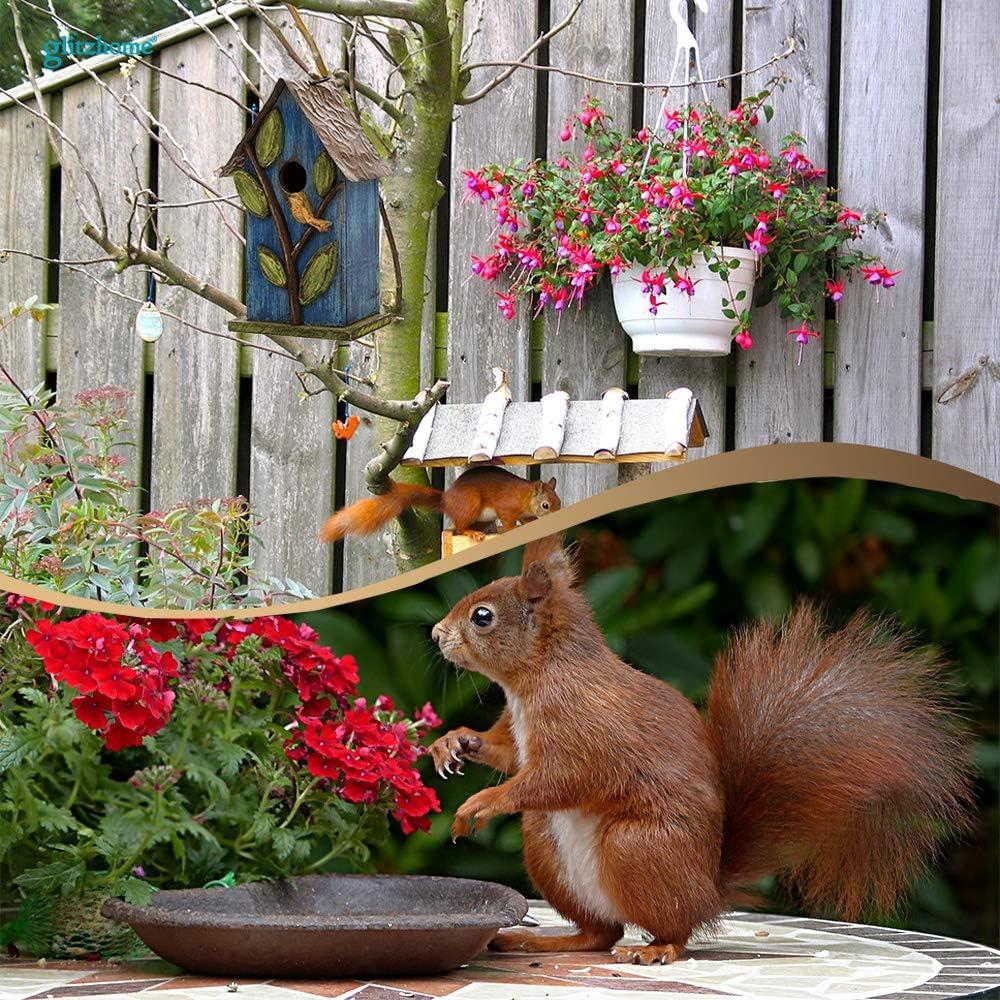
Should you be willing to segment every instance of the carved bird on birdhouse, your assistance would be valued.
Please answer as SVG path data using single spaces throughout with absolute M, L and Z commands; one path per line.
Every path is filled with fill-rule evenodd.
M 315 216 L 307 194 L 303 191 L 289 193 L 287 197 L 290 204 L 293 217 L 298 221 L 309 226 L 320 232 L 325 232 L 332 226 L 330 221 L 321 219 Z

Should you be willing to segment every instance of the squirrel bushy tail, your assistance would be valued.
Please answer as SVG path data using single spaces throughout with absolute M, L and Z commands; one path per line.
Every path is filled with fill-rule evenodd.
M 708 698 L 709 733 L 719 762 L 726 803 L 722 860 L 722 889 L 730 902 L 741 899 L 739 891 L 764 876 L 777 875 L 806 908 L 833 912 L 847 920 L 868 913 L 888 913 L 932 855 L 940 838 L 965 826 L 972 793 L 968 747 L 955 718 L 942 697 L 937 656 L 914 649 L 908 638 L 882 622 L 858 615 L 841 631 L 829 632 L 816 609 L 803 602 L 782 625 L 760 624 L 739 632 L 717 663 Z
M 400 482 L 391 479 L 389 490 L 383 494 L 360 500 L 330 516 L 319 533 L 322 542 L 334 542 L 348 535 L 365 535 L 375 532 L 413 506 L 422 506 L 440 509 L 442 492 L 429 486 Z

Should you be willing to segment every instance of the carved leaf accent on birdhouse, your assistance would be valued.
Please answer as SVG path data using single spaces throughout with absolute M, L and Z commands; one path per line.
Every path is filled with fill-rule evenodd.
M 303 269 L 299 289 L 299 300 L 302 305 L 307 305 L 325 292 L 331 285 L 337 264 L 338 256 L 338 245 L 334 240 L 319 249 L 310 259 Z
M 264 218 L 268 216 L 269 210 L 265 193 L 258 181 L 247 172 L 242 170 L 237 170 L 232 175 L 234 184 L 238 195 L 245 208 L 259 218 Z
M 265 245 L 259 245 L 257 250 L 260 269 L 266 279 L 272 284 L 278 287 L 286 287 L 287 279 L 285 269 L 279 257 Z
M 329 154 L 324 150 L 319 153 L 314 163 L 312 175 L 315 188 L 320 197 L 325 196 L 333 184 L 336 178 L 336 168 Z
M 284 126 L 282 116 L 276 107 L 267 113 L 258 130 L 255 141 L 255 150 L 257 159 L 260 166 L 265 169 L 275 162 L 280 155 L 284 144 Z

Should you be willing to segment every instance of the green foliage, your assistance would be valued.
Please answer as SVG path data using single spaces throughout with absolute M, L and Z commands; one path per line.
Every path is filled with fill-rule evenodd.
M 42 386 L 23 391 L 4 371 L 0 381 L 0 442 L 4 448 L 0 466 L 0 570 L 21 581 L 55 589 L 66 594 L 136 605 L 169 608 L 223 608 L 260 604 L 276 596 L 311 597 L 306 589 L 291 581 L 260 577 L 254 570 L 248 547 L 258 520 L 243 497 L 177 503 L 165 511 L 142 513 L 135 509 L 136 485 L 121 470 L 130 447 L 125 404 L 130 394 L 109 385 L 76 395 L 70 408 L 55 404 L 54 394 Z
M 822 600 L 837 623 L 862 606 L 897 617 L 920 641 L 939 646 L 952 663 L 954 688 L 975 735 L 982 771 L 979 822 L 971 836 L 945 851 L 940 870 L 918 887 L 899 923 L 981 941 L 995 941 L 1000 747 L 998 740 L 998 595 L 1000 564 L 995 509 L 942 494 L 855 480 L 815 480 L 742 486 L 670 499 L 614 513 L 570 533 L 578 543 L 587 592 L 610 645 L 630 663 L 668 681 L 697 701 L 705 695 L 714 657 L 734 627 L 759 615 L 779 615 L 801 594 Z M 433 699 L 446 730 L 462 724 L 485 729 L 498 716 L 503 697 L 480 676 L 461 672 L 441 660 L 429 639 L 429 627 L 474 586 L 519 570 L 519 550 L 372 601 L 305 616 L 327 643 L 358 656 L 365 665 L 361 688 L 386 691 L 405 706 Z M 448 829 L 453 810 L 469 795 L 492 780 L 488 772 L 470 765 L 465 776 L 436 784 L 443 807 L 428 836 L 391 842 L 380 862 L 389 869 L 494 878 L 528 891 L 519 856 L 520 836 L 517 818 L 498 819 L 474 839 L 451 844 Z M 777 896 L 767 902 L 773 910 L 784 905 Z

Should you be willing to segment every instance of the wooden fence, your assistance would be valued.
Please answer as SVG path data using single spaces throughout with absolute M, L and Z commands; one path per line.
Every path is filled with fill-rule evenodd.
M 460 208 L 462 167 L 545 154 L 548 141 L 587 91 L 601 98 L 622 124 L 655 114 L 660 94 L 590 82 L 553 72 L 520 71 L 481 103 L 462 109 L 455 119 L 445 171 L 451 185 L 436 220 L 437 248 L 430 260 L 422 374 L 450 378 L 449 401 L 479 401 L 491 387 L 491 366 L 506 368 L 516 400 L 564 387 L 573 398 L 596 398 L 610 385 L 626 385 L 634 397 L 652 397 L 686 384 L 699 398 L 712 437 L 700 454 L 786 441 L 847 440 L 922 454 L 1000 479 L 1000 388 L 986 373 L 954 403 L 936 402 L 941 391 L 985 356 L 1000 360 L 995 274 L 1000 248 L 1000 182 L 997 165 L 1000 70 L 990 43 L 992 0 L 709 0 L 710 12 L 693 19 L 709 76 L 763 63 L 793 36 L 797 50 L 783 67 L 793 78 L 763 136 L 769 143 L 796 129 L 851 206 L 884 208 L 888 221 L 866 242 L 904 275 L 891 296 L 849 295 L 819 349 L 808 348 L 800 367 L 782 321 L 768 308 L 755 324 L 755 349 L 724 359 L 636 359 L 615 321 L 608 288 L 556 335 L 520 313 L 512 324 L 501 319 L 490 296 L 467 280 L 469 254 L 483 250 L 490 224 L 476 207 Z M 0 267 L 0 299 L 22 299 L 33 293 L 60 304 L 45 331 L 0 342 L 1 357 L 30 385 L 53 378 L 60 398 L 110 381 L 132 390 L 136 475 L 146 469 L 147 503 L 157 509 L 183 498 L 246 492 L 263 518 L 260 566 L 297 579 L 318 593 L 359 585 L 395 572 L 378 539 L 348 543 L 341 556 L 312 540 L 331 508 L 364 494 L 362 467 L 378 443 L 365 423 L 349 445 L 332 440 L 333 401 L 327 394 L 303 401 L 288 360 L 192 331 L 168 319 L 162 341 L 145 349 L 132 330 L 137 303 L 118 297 L 79 273 L 13 254 Z M 211 175 L 233 149 L 246 123 L 241 109 L 187 78 L 245 99 L 244 73 L 255 74 L 246 46 L 257 48 L 272 72 L 291 73 L 286 55 L 244 9 L 159 31 L 158 73 L 139 65 L 129 79 L 107 64 L 99 83 L 75 66 L 44 79 L 44 99 L 66 133 L 77 141 L 120 226 L 125 214 L 121 188 L 149 184 L 167 204 L 203 198 L 169 138 L 161 150 L 114 98 L 130 86 L 132 103 L 152 109 L 201 174 Z M 81 229 L 75 198 L 48 152 L 44 127 L 27 112 L 0 95 L 0 245 L 71 260 L 97 255 Z M 541 54 L 545 64 L 614 79 L 663 80 L 676 51 L 667 0 L 586 0 L 576 18 Z M 173 238 L 172 258 L 234 293 L 243 286 L 242 250 L 225 225 L 242 226 L 241 214 L 204 206 L 160 214 L 159 231 Z M 570 0 L 467 0 L 471 59 L 512 58 L 573 7 Z M 196 326 L 225 331 L 223 311 L 176 289 L 160 288 L 157 303 Z M 591 465 L 556 469 L 565 503 L 614 485 L 618 470 Z M 107 286 L 142 300 L 145 276 L 137 271 L 97 275 Z M 333 19 L 313 17 L 312 25 L 329 52 L 339 52 L 339 27 Z M 362 53 L 361 72 L 377 85 L 384 70 L 374 53 Z M 345 351 L 355 373 L 376 363 L 366 348 Z M 728 106 L 739 95 L 720 87 L 713 97 Z

